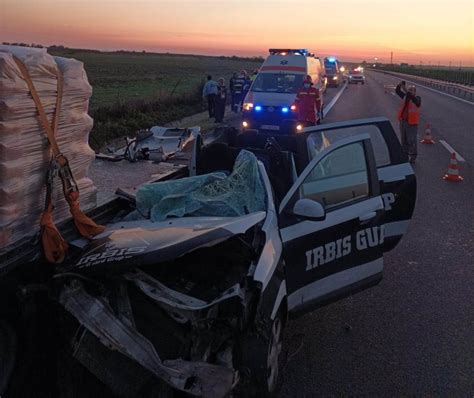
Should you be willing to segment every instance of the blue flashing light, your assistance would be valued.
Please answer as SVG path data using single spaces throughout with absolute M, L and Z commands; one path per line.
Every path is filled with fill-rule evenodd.
M 328 60 L 330 62 L 334 62 L 337 60 L 333 57 L 329 57 Z
M 256 109 L 254 110 L 258 112 L 262 110 L 262 107 L 260 105 L 257 105 L 257 107 L 256 105 L 254 109 Z
M 287 107 L 283 107 L 282 110 L 283 113 L 288 113 L 289 112 L 289 108 Z

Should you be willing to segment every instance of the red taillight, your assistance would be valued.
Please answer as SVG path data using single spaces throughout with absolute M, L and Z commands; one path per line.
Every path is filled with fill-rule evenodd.
M 292 110 L 290 111 L 296 111 L 297 108 L 296 105 L 292 104 L 294 105 L 291 105 L 290 109 Z

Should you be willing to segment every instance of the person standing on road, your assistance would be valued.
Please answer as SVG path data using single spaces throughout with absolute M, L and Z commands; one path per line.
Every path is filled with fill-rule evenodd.
M 229 82 L 229 88 L 231 96 L 231 111 L 233 112 L 237 112 L 234 105 L 236 101 L 235 86 L 235 82 L 238 77 L 238 76 L 237 72 L 234 72 Z
M 216 97 L 218 90 L 217 85 L 218 85 L 216 81 L 212 80 L 212 76 L 208 74 L 206 84 L 204 85 L 202 94 L 204 99 L 207 100 L 208 106 L 209 118 L 215 117 L 215 105 Z
M 248 91 L 251 83 L 249 79 L 245 70 L 242 70 L 239 76 L 235 79 L 233 84 L 235 97 L 232 105 L 236 110 L 236 112 L 240 111 Z
M 319 114 L 322 108 L 322 104 L 319 90 L 313 86 L 311 75 L 307 75 L 303 82 L 303 86 L 298 92 L 296 97 L 295 104 L 297 108 L 298 116 L 298 122 L 302 122 L 308 125 L 313 125 L 320 124 Z
M 245 98 L 246 97 L 248 92 L 250 89 L 252 82 L 252 81 L 249 76 L 245 70 L 243 70 L 242 73 L 243 79 L 244 79 L 242 96 L 241 103 L 240 102 L 241 109 L 242 109 Z
M 223 120 L 225 112 L 225 109 L 227 101 L 227 89 L 225 85 L 225 79 L 223 78 L 219 78 L 218 81 L 218 91 L 216 96 L 215 109 L 215 119 L 216 123 L 221 123 Z
M 416 86 L 410 86 L 407 90 L 405 81 L 403 81 L 396 86 L 396 94 L 403 100 L 397 115 L 400 125 L 400 132 L 403 151 L 408 155 L 410 163 L 414 163 L 417 156 L 417 136 L 420 117 L 421 98 L 416 95 Z

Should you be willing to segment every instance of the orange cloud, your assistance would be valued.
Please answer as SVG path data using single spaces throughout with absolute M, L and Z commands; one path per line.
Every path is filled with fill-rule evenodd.
M 396 61 L 446 63 L 450 61 L 473 65 L 474 45 L 474 7 L 471 0 L 451 0 L 448 7 L 443 0 L 398 0 L 394 2 L 383 0 L 335 0 L 324 2 L 312 0 L 262 0 L 258 2 L 250 0 L 185 0 L 175 1 L 153 0 L 2 0 L 0 7 L 0 36 L 2 41 L 20 41 L 103 49 L 129 49 L 153 51 L 186 52 L 213 54 L 264 55 L 269 47 L 287 47 L 308 48 L 319 54 L 335 54 L 341 58 L 360 60 L 378 58 L 388 62 L 392 50 Z

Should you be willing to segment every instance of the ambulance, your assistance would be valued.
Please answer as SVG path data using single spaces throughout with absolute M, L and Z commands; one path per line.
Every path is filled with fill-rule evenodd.
M 311 75 L 314 86 L 320 90 L 321 98 L 326 88 L 326 80 L 324 76 L 324 69 L 320 59 L 305 49 L 269 49 L 270 54 L 262 66 L 247 95 L 244 99 L 242 125 L 242 130 L 256 130 L 260 133 L 266 133 L 287 135 L 298 132 L 298 112 L 295 101 L 298 90 L 302 87 L 304 76 Z
M 327 86 L 337 87 L 344 82 L 344 78 L 343 71 L 340 65 L 338 60 L 334 57 L 326 57 L 324 60 L 325 75 L 327 79 Z

